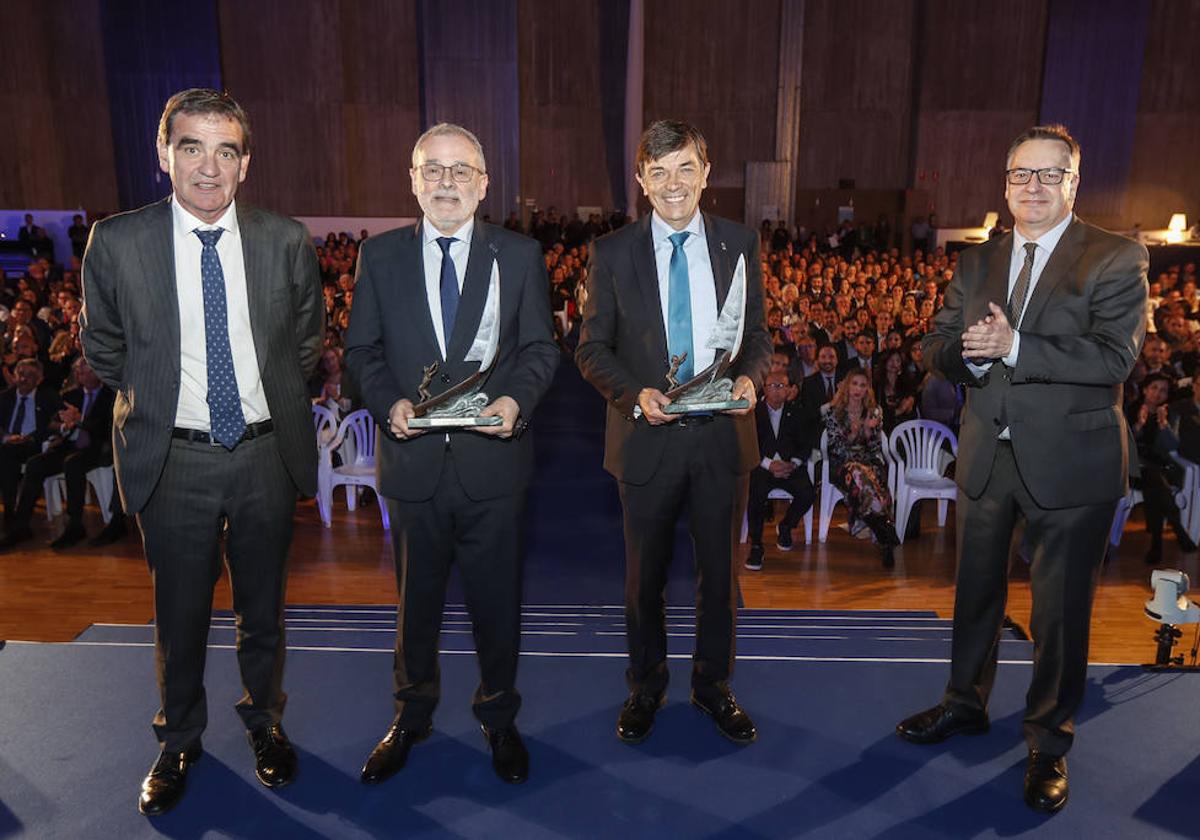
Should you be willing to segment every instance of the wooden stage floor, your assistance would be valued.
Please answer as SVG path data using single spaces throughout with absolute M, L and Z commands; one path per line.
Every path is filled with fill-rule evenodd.
M 953 511 L 945 530 L 937 528 L 932 505 L 926 505 L 923 534 L 900 549 L 896 568 L 889 573 L 880 568 L 871 544 L 852 539 L 835 524 L 825 545 L 804 546 L 802 534 L 794 551 L 781 553 L 770 538 L 763 572 L 740 571 L 745 606 L 758 608 L 881 609 L 930 609 L 947 618 L 952 614 L 954 566 Z M 60 526 L 35 519 L 35 540 L 0 556 L 0 638 L 67 642 L 92 623 L 141 623 L 153 618 L 150 582 L 139 540 L 133 535 L 107 549 L 81 547 L 60 554 L 44 547 Z M 390 549 L 373 504 L 349 513 L 338 503 L 332 530 L 322 528 L 311 500 L 298 506 L 288 594 L 288 602 L 310 604 L 366 604 L 395 603 L 395 588 Z M 1090 660 L 1097 663 L 1138 663 L 1153 659 L 1155 625 L 1143 615 L 1142 605 L 1149 596 L 1149 569 L 1142 559 L 1148 543 L 1137 509 L 1122 542 L 1104 568 L 1094 610 Z M 1011 577 L 1009 615 L 1023 627 L 1028 620 L 1030 599 L 1027 572 L 1018 560 Z M 1182 569 L 1199 582 L 1198 554 L 1181 555 L 1172 537 L 1167 537 L 1163 567 Z M 215 608 L 230 608 L 227 579 L 224 575 L 215 596 Z M 1178 650 L 1191 651 L 1194 629 L 1186 628 Z M 94 510 L 87 511 L 90 533 L 101 527 Z

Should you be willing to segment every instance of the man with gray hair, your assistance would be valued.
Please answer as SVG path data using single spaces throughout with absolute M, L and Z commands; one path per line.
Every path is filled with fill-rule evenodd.
M 434 125 L 417 140 L 412 154 L 411 187 L 424 214 L 417 225 L 371 236 L 360 252 L 353 310 L 346 338 L 346 363 L 382 433 L 377 454 L 379 489 L 390 514 L 399 603 L 394 669 L 395 719 L 362 768 L 363 783 L 380 783 L 404 767 L 411 747 L 429 735 L 440 692 L 437 644 L 450 565 L 459 564 L 482 675 L 472 706 L 490 745 L 494 772 L 507 783 L 526 780 L 529 756 L 514 723 L 520 703 L 516 682 L 520 627 L 521 529 L 525 490 L 533 469 L 533 442 L 525 430 L 557 367 L 560 355 L 553 338 L 548 283 L 540 249 L 534 240 L 475 219 L 475 211 L 486 193 L 488 178 L 482 147 L 474 134 L 459 125 Z M 478 332 L 494 271 L 499 273 L 499 347 L 485 383 L 490 400 L 481 415 L 499 417 L 501 424 L 461 430 L 424 432 L 409 425 L 423 392 L 434 397 L 475 373 L 479 364 L 465 360 Z

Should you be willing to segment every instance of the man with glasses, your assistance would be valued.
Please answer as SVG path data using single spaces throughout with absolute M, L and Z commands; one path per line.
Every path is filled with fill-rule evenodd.
M 394 670 L 395 719 L 362 768 L 361 779 L 367 785 L 382 782 L 404 767 L 411 747 L 431 734 L 433 714 L 439 699 L 438 636 L 451 563 L 459 564 L 482 676 L 472 706 L 488 738 L 494 771 L 507 783 L 526 780 L 529 756 L 514 723 L 521 699 L 516 687 L 520 624 L 522 516 L 525 490 L 533 468 L 533 441 L 524 431 L 560 360 L 552 329 L 547 276 L 539 245 L 532 239 L 474 219 L 489 184 L 483 150 L 476 136 L 460 125 L 434 125 L 417 140 L 412 153 L 411 186 L 424 215 L 418 225 L 371 236 L 360 252 L 353 310 L 346 338 L 346 366 L 359 383 L 365 404 L 381 429 L 377 461 L 381 495 L 388 505 L 399 601 Z M 409 426 L 423 385 L 435 396 L 476 373 L 479 363 L 464 361 L 479 329 L 493 271 L 499 274 L 501 320 L 497 358 L 484 385 L 491 401 L 481 412 L 503 422 L 470 430 L 425 432 Z M 425 383 L 427 367 L 437 361 L 436 377 Z
M 1080 147 L 1063 126 L 1037 126 L 1019 135 L 1008 151 L 1005 195 L 1016 224 L 1013 232 L 963 252 L 932 331 L 923 341 L 926 366 L 967 389 L 956 472 L 959 555 L 950 677 L 941 703 L 898 724 L 898 735 L 917 744 L 937 743 L 956 734 L 980 734 L 989 728 L 987 705 L 995 675 L 1005 612 L 1007 567 L 1013 530 L 1019 517 L 1026 521 L 1025 541 L 1033 547 L 1030 578 L 1033 601 L 1030 627 L 1035 644 L 1033 672 L 1022 730 L 1029 750 L 1024 786 L 1024 801 L 1036 811 L 1057 812 L 1068 800 L 1066 754 L 1073 741 L 1073 717 L 1085 689 L 1090 615 L 1095 585 L 1117 502 L 1127 492 L 1128 432 L 1122 409 L 1122 387 L 1137 358 L 1145 332 L 1148 254 L 1142 245 L 1082 222 L 1072 212 L 1080 177 Z

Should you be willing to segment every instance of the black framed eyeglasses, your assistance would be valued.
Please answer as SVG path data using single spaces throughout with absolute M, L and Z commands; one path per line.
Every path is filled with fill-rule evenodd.
M 1057 167 L 1049 167 L 1040 169 L 1018 168 L 1009 169 L 1005 172 L 1008 183 L 1014 185 L 1027 185 L 1035 175 L 1041 185 L 1060 185 L 1067 174 L 1077 174 L 1074 170 Z
M 445 172 L 449 171 L 453 181 L 460 183 L 468 183 L 478 174 L 483 175 L 484 171 L 469 164 L 459 162 L 447 166 L 436 163 L 427 163 L 417 167 L 423 179 L 430 182 L 439 182 L 443 180 Z

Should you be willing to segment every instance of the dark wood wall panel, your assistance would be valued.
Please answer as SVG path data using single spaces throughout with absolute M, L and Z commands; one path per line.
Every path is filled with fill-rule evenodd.
M 1003 174 L 1005 154 L 1011 139 L 1036 121 L 1041 87 L 1047 0 L 1019 0 L 993 5 L 965 4 L 951 0 L 925 0 L 922 18 L 916 148 L 912 187 L 929 197 L 927 205 L 909 208 L 915 215 L 934 210 L 942 227 L 978 226 L 990 209 L 1005 213 Z
M 800 189 L 835 188 L 840 179 L 853 179 L 859 189 L 902 189 L 906 184 L 909 166 L 911 106 L 911 44 L 914 0 L 806 0 L 798 184 Z
M 706 137 L 713 166 L 709 181 L 711 186 L 743 188 L 746 162 L 774 160 L 776 119 L 780 13 L 779 0 L 713 0 L 702 4 L 686 0 L 645 0 L 645 65 L 644 112 L 646 123 L 662 118 L 681 119 L 695 124 Z M 743 212 L 739 206 L 733 213 L 736 218 Z
M 247 199 L 279 212 L 297 215 L 351 215 L 404 216 L 419 212 L 407 178 L 412 144 L 420 133 L 419 61 L 414 0 L 265 0 L 251 4 L 222 0 L 220 7 L 222 68 L 226 86 L 248 111 L 254 130 L 254 152 L 244 192 Z
M 93 211 L 108 211 L 118 206 L 108 99 L 97 0 L 47 0 L 43 2 L 4 4 L 0 38 L 0 112 L 4 117 L 4 128 L 0 133 L 0 207 L 84 208 Z
M 520 110 L 521 198 L 535 200 L 541 209 L 553 205 L 568 213 L 577 206 L 614 206 L 608 168 L 601 103 L 598 5 L 608 0 L 521 0 L 518 5 Z
M 1190 225 L 1200 218 L 1200 87 L 1197 83 L 1196 60 L 1197 35 L 1200 31 L 1200 2 L 1196 0 L 1151 0 L 1151 5 L 1134 141 L 1130 191 L 1126 203 L 1126 224 L 1140 223 L 1145 230 L 1165 227 L 1172 212 L 1186 212 Z

